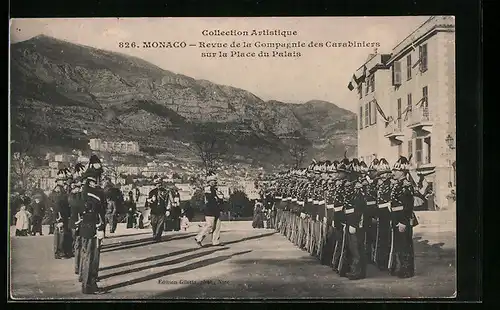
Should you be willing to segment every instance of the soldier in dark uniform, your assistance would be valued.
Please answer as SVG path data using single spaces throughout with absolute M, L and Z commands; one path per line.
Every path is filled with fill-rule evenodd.
M 346 184 L 346 193 L 344 205 L 345 207 L 344 211 L 346 222 L 346 227 L 345 231 L 347 244 L 346 267 L 349 266 L 349 270 L 345 275 L 351 280 L 355 280 L 365 278 L 366 274 L 366 264 L 364 242 L 365 235 L 364 224 L 364 213 L 366 209 L 366 200 L 363 186 L 360 181 L 360 168 L 358 159 L 353 159 L 351 165 L 352 173 L 348 184 Z
M 106 225 L 109 225 L 110 229 L 110 233 L 116 232 L 118 215 L 122 208 L 123 202 L 123 196 L 121 191 L 113 184 L 109 178 L 106 178 L 104 182 L 104 189 L 105 195 L 107 199 L 106 213 L 105 218 Z
M 304 219 L 303 220 L 304 222 L 301 228 L 300 235 L 300 239 L 298 244 L 299 248 L 303 249 L 304 251 L 307 237 L 306 232 L 306 228 L 308 209 L 308 202 L 307 204 L 308 195 L 311 185 L 309 181 L 304 181 L 304 182 L 300 191 L 299 197 L 299 201 L 298 202 L 302 210 L 301 209 L 301 214 Z
M 349 176 L 349 170 L 350 162 L 346 157 L 338 164 L 337 169 L 338 178 L 335 185 L 334 206 L 334 212 L 332 224 L 334 228 L 335 238 L 335 243 L 332 264 L 332 269 L 341 276 L 345 276 L 347 271 L 344 267 L 346 255 L 345 254 L 347 245 L 345 232 L 346 226 L 344 210 L 345 198 L 347 194 L 347 179 Z
M 363 160 L 360 164 L 360 167 L 362 175 L 361 181 L 366 199 L 366 208 L 364 214 L 365 238 L 365 242 L 364 246 L 365 250 L 365 259 L 367 263 L 374 263 L 374 252 L 376 236 L 376 228 L 378 208 L 377 203 L 377 185 L 374 174 L 376 165 L 378 164 L 378 160 L 374 159 L 369 168 Z
M 390 167 L 385 158 L 381 158 L 379 162 L 375 167 L 376 171 L 377 195 L 377 208 L 378 208 L 376 216 L 377 223 L 376 224 L 376 237 L 373 257 L 375 264 L 379 270 L 387 270 L 391 243 L 390 209 L 391 192 L 392 188 L 391 181 L 392 176 Z
M 414 202 L 414 189 L 411 183 L 408 179 L 409 161 L 402 155 L 393 167 L 393 178 L 396 182 L 391 192 L 391 227 L 392 231 L 391 246 L 391 251 L 388 265 L 390 274 L 403 278 L 408 278 L 413 277 L 415 272 L 414 259 L 413 236 L 414 216 L 413 212 Z
M 321 260 L 323 248 L 326 241 L 326 194 L 328 186 L 328 180 L 329 178 L 328 174 L 331 168 L 331 162 L 327 161 L 326 164 L 326 173 L 324 173 L 324 178 L 322 182 L 321 195 L 318 207 L 316 218 L 317 239 L 316 250 L 316 256 Z
M 64 169 L 61 169 L 58 174 L 57 183 L 49 198 L 53 207 L 55 220 L 54 243 L 54 255 L 56 259 L 61 259 L 70 258 L 72 254 L 67 247 L 68 229 L 68 221 L 70 216 L 70 212 L 67 194 L 64 188 L 66 177 Z
M 153 234 L 153 241 L 157 242 L 161 241 L 162 234 L 164 230 L 165 225 L 166 215 L 168 200 L 163 197 L 166 191 L 162 186 L 162 181 L 157 175 L 154 179 L 155 188 L 150 191 L 147 198 L 146 203 L 146 207 L 149 207 L 151 210 L 151 223 Z
M 334 216 L 334 207 L 335 187 L 335 183 L 337 178 L 336 169 L 339 162 L 334 162 L 331 169 L 330 176 L 327 182 L 327 189 L 325 193 L 326 212 L 323 220 L 325 227 L 323 246 L 320 257 L 320 261 L 322 265 L 332 266 L 333 254 L 334 249 L 335 245 L 335 235 L 333 222 Z
M 105 292 L 98 288 L 97 284 L 100 259 L 100 251 L 101 243 L 104 238 L 105 222 L 105 212 L 106 198 L 103 191 L 98 184 L 100 175 L 95 169 L 87 169 L 84 177 L 86 184 L 82 194 L 83 202 L 83 210 L 81 216 L 81 223 L 79 223 L 79 233 L 81 240 L 80 275 L 80 279 L 82 283 L 82 294 L 100 294 Z

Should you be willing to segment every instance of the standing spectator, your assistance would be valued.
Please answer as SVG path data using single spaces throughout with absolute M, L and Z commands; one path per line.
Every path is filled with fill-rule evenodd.
M 38 232 L 41 237 L 43 235 L 42 230 L 42 222 L 45 212 L 45 202 L 41 200 L 43 199 L 42 195 L 38 194 L 37 193 L 34 197 L 34 201 L 31 205 L 31 210 L 32 216 L 31 221 L 32 227 L 31 232 L 34 237 Z
M 134 200 L 133 193 L 132 191 L 129 191 L 127 201 L 126 199 L 125 204 L 127 211 L 127 229 L 136 227 L 136 218 L 135 220 L 137 210 L 136 203 Z

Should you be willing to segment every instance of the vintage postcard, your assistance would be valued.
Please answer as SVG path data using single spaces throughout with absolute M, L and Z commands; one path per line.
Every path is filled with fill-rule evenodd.
M 10 24 L 9 262 L 10 296 L 16 300 L 39 299 L 163 299 L 255 298 L 278 299 L 301 298 L 403 298 L 454 297 L 456 293 L 456 217 L 455 22 L 454 16 L 383 17 L 148 18 L 11 19 Z

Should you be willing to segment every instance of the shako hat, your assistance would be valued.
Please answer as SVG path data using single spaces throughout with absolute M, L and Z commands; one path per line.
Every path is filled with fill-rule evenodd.
M 214 181 L 218 180 L 217 179 L 216 174 L 213 172 L 209 172 L 206 177 L 207 182 Z
M 377 176 L 382 176 L 380 175 L 391 173 L 391 169 L 389 165 L 389 164 L 385 158 L 381 158 L 379 161 L 378 165 L 376 166 L 377 172 Z

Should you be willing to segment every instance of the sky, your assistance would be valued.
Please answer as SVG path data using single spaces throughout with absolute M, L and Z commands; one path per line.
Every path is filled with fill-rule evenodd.
M 397 44 L 428 19 L 428 16 L 406 16 L 402 17 L 285 17 L 239 18 L 97 18 L 75 19 L 11 19 L 10 41 L 14 43 L 42 34 L 75 43 L 139 57 L 169 71 L 247 90 L 264 100 L 275 100 L 294 103 L 302 103 L 311 100 L 323 100 L 331 102 L 342 108 L 355 111 L 357 99 L 355 93 L 348 90 L 347 85 L 353 73 L 366 61 L 369 54 L 374 52 L 374 47 L 328 47 L 279 49 L 255 47 L 256 42 L 274 43 L 303 42 L 307 45 L 312 41 L 317 43 L 354 41 L 361 42 L 379 42 L 378 53 L 390 53 Z M 201 57 L 203 52 L 217 52 L 224 51 L 255 52 L 257 56 L 259 51 L 300 52 L 300 57 Z M 258 30 L 273 30 L 296 31 L 296 35 L 286 36 L 213 36 L 203 35 L 203 30 L 214 31 L 218 30 L 225 31 L 235 30 L 252 32 Z M 185 41 L 187 48 L 168 49 L 120 48 L 119 42 L 136 42 L 140 47 L 144 41 Z M 248 48 L 200 48 L 200 42 L 209 43 L 225 43 L 230 44 L 234 41 L 241 44 L 246 41 L 252 46 Z M 196 44 L 193 48 L 188 44 Z

